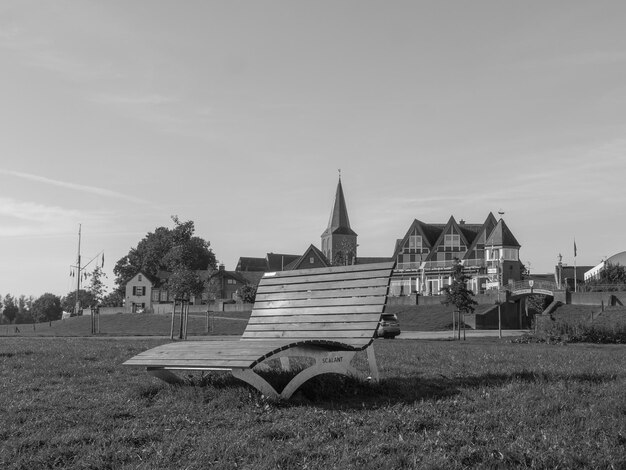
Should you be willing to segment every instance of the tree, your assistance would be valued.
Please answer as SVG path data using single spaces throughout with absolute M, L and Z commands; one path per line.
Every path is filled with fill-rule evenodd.
M 104 307 L 119 307 L 123 306 L 124 296 L 120 294 L 118 290 L 114 290 L 114 291 L 104 296 L 99 304 Z
M 528 312 L 532 315 L 537 315 L 542 314 L 544 310 L 549 306 L 551 297 L 541 294 L 534 294 L 526 297 L 526 303 Z
M 211 243 L 193 235 L 195 230 L 193 221 L 181 222 L 176 215 L 172 217 L 174 228 L 159 227 L 153 232 L 149 233 L 138 243 L 137 247 L 131 249 L 128 254 L 119 260 L 114 267 L 116 290 L 124 296 L 126 283 L 140 271 L 149 276 L 157 277 L 158 271 L 163 270 L 173 272 L 177 270 L 205 270 L 211 268 L 216 269 L 216 257 L 209 247 Z
M 457 257 L 455 259 L 451 275 L 452 279 L 452 283 L 448 286 L 442 288 L 441 290 L 445 295 L 445 299 L 441 302 L 445 305 L 453 305 L 459 313 L 459 321 L 460 319 L 460 314 L 474 313 L 474 306 L 478 303 L 472 298 L 474 294 L 471 290 L 467 289 L 466 281 L 471 277 L 465 274 L 464 275 L 463 267 Z M 459 329 L 459 340 L 460 338 L 460 327 Z
M 9 321 L 11 324 L 15 320 L 19 311 L 14 299 L 10 294 L 6 294 L 4 301 L 4 307 L 3 314 Z
M 37 322 L 41 322 L 58 320 L 62 318 L 63 309 L 61 305 L 61 299 L 56 295 L 49 293 L 45 293 L 33 302 L 31 311 L 33 319 Z
M 356 246 L 355 242 L 351 241 L 347 239 L 343 239 L 338 245 L 336 250 L 331 261 L 331 264 L 337 266 L 345 266 L 353 264 L 355 260 Z
M 240 288 L 238 294 L 242 301 L 248 303 L 254 303 L 256 298 L 257 286 L 250 284 L 246 284 Z
M 601 271 L 598 279 L 596 282 L 599 284 L 626 284 L 626 268 L 618 263 L 617 264 L 607 263 Z
M 441 302 L 446 305 L 453 305 L 460 313 L 474 313 L 474 306 L 478 303 L 472 298 L 474 294 L 471 290 L 467 289 L 466 281 L 470 279 L 470 276 L 464 274 L 463 268 L 458 259 L 455 259 L 451 275 L 452 279 L 452 283 L 448 286 L 442 288 L 441 290 L 445 295 L 445 299 Z
M 78 290 L 78 299 L 82 308 L 87 308 L 92 305 L 96 305 L 97 301 L 91 292 L 83 289 Z M 76 291 L 72 291 L 62 298 L 61 301 L 62 310 L 66 312 L 74 312 L 76 301 Z M 78 312 L 80 316 L 83 312 Z
M 188 300 L 193 296 L 200 296 L 204 290 L 205 284 L 196 271 L 191 270 L 184 267 L 179 267 L 172 273 L 167 282 L 169 291 L 173 295 L 175 299 L 181 299 Z
M 17 314 L 16 323 L 24 324 L 29 323 L 33 323 L 34 320 L 31 314 L 31 310 L 34 299 L 32 296 L 26 297 L 25 295 L 21 295 L 17 300 L 18 313 Z
M 107 277 L 100 266 L 96 266 L 91 274 L 91 280 L 89 290 L 97 304 L 101 304 L 103 299 L 106 292 L 106 288 L 102 279 Z

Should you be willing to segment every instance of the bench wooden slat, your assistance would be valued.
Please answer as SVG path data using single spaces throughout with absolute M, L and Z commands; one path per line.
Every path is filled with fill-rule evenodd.
M 248 324 L 250 326 L 262 324 L 274 324 L 302 322 L 305 323 L 314 323 L 318 322 L 322 323 L 335 322 L 348 322 L 352 321 L 371 322 L 378 322 L 380 318 L 380 313 L 361 314 L 357 316 L 341 314 L 335 315 L 312 315 L 299 313 L 292 316 L 284 315 L 274 318 L 270 316 L 256 317 L 251 317 Z
M 304 309 L 300 308 L 290 308 L 264 309 L 253 311 L 255 317 L 270 316 L 295 315 L 306 312 L 310 314 L 321 315 L 346 314 L 360 314 L 377 313 L 381 314 L 384 308 L 384 305 L 379 305 L 369 306 L 357 306 L 353 307 L 347 306 L 339 306 L 317 307 Z
M 320 336 L 319 331 L 298 331 L 285 330 L 281 331 L 246 331 L 241 338 L 292 338 L 297 339 L 304 338 L 319 338 Z M 344 330 L 342 331 L 325 331 L 324 337 L 329 339 L 342 338 L 349 338 L 353 339 L 358 338 L 364 338 L 371 339 L 372 335 L 369 331 L 359 330 Z
M 299 275 L 291 277 L 263 277 L 260 282 L 264 285 L 280 285 L 326 282 L 332 283 L 342 280 L 357 280 L 377 278 L 388 278 L 391 270 L 389 269 L 383 269 L 385 270 L 349 272 L 308 275 Z
M 267 324 L 251 324 L 245 331 L 279 331 L 283 330 L 288 331 L 292 330 L 297 331 L 303 331 L 307 330 L 319 332 L 321 328 L 325 331 L 336 330 L 367 330 L 374 328 L 378 325 L 378 321 L 372 321 L 368 322 L 298 322 L 279 323 Z
M 334 283 L 322 282 L 318 282 L 305 284 L 301 283 L 297 284 L 276 284 L 268 285 L 260 284 L 257 291 L 257 294 L 285 292 L 311 291 L 320 290 L 347 289 L 365 287 L 379 287 L 383 286 L 387 287 L 389 284 L 389 278 L 375 278 L 373 279 L 365 279 L 338 281 Z
M 171 358 L 168 362 L 158 361 L 144 361 L 134 363 L 130 361 L 126 361 L 125 365 L 134 365 L 145 366 L 149 368 L 161 368 L 171 370 L 187 370 L 191 368 L 198 370 L 206 369 L 207 370 L 219 368 L 229 369 L 236 368 L 246 368 L 251 367 L 254 361 L 248 360 L 214 360 L 210 361 L 194 360 L 180 360 L 177 358 Z
M 328 267 L 326 268 L 314 268 L 285 271 L 279 271 L 265 274 L 264 278 L 286 278 L 290 277 L 314 274 L 315 275 L 334 273 L 337 271 L 337 267 Z M 363 271 L 382 270 L 386 269 L 389 270 L 393 269 L 394 263 L 392 262 L 384 262 L 378 263 L 355 265 L 341 266 L 341 272 L 356 272 Z
M 335 298 L 351 298 L 356 297 L 383 296 L 387 294 L 387 285 L 376 287 L 369 287 L 349 289 L 338 289 L 336 288 L 325 290 L 300 291 L 272 293 L 257 293 L 256 298 L 256 302 L 263 302 L 273 300 L 287 300 L 310 299 Z
M 371 296 L 369 297 L 352 297 L 313 299 L 280 300 L 255 302 L 254 307 L 254 312 L 265 309 L 286 308 L 305 308 L 331 306 L 381 305 L 385 303 L 384 296 Z

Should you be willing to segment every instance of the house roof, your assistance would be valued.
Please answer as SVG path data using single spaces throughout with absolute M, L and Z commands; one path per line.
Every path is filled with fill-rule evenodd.
M 475 249 L 477 245 L 483 243 L 487 246 L 491 244 L 493 239 L 493 244 L 498 246 L 519 247 L 521 246 L 503 220 L 497 221 L 492 212 L 490 213 L 482 224 L 468 223 L 461 220 L 458 224 L 452 215 L 446 224 L 433 224 L 425 223 L 417 219 L 414 220 L 403 238 L 396 241 L 393 258 L 395 259 L 408 242 L 409 237 L 415 232 L 422 235 L 423 247 L 430 249 L 429 258 L 436 256 L 436 252 L 435 248 L 443 242 L 445 234 L 451 226 L 460 235 L 463 242 L 467 247 L 466 256 L 470 256 L 471 252 Z
M 230 278 L 235 280 L 244 284 L 248 282 L 247 278 L 243 276 L 243 274 L 239 272 L 235 271 L 228 271 L 223 269 L 219 269 L 211 272 L 207 279 L 220 278 L 218 277 Z
M 613 255 L 606 260 L 606 263 L 609 264 L 617 265 L 618 264 L 622 266 L 626 266 L 626 251 L 624 251 Z
M 300 255 L 282 254 L 268 253 L 266 256 L 266 263 L 267 271 L 271 272 L 274 271 L 281 271 L 285 269 L 285 267 L 300 257 Z
M 244 272 L 266 272 L 267 268 L 266 258 L 250 257 L 240 257 L 235 271 Z
M 497 221 L 495 217 L 491 211 L 486 219 L 484 223 L 480 225 L 480 229 L 476 233 L 475 237 L 468 248 L 468 253 L 470 253 L 476 248 L 479 243 L 484 243 L 486 240 L 488 235 L 492 232 L 494 227 L 497 225 Z
M 315 245 L 311 244 L 305 251 L 302 256 L 292 262 L 286 266 L 284 270 L 293 270 L 300 269 L 301 265 L 312 256 L 317 257 L 324 266 L 328 267 L 330 264 L 326 257 Z
M 341 178 L 340 176 L 338 183 L 333 207 L 327 229 L 323 232 L 322 237 L 330 234 L 357 235 L 350 227 L 350 224 L 348 216 L 347 208 L 341 182 Z
M 521 246 L 516 239 L 506 224 L 503 219 L 500 219 L 495 227 L 489 235 L 486 241 L 485 245 L 488 246 L 493 245 L 498 246 L 519 247 Z
M 159 283 L 159 279 L 154 276 L 152 276 L 147 274 L 143 271 L 140 271 L 132 277 L 127 283 L 132 281 L 134 279 L 139 275 L 141 275 L 149 281 L 153 286 L 158 284 Z

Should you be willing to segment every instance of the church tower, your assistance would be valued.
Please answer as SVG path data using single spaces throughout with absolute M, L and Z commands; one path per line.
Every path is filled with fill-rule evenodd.
M 350 227 L 347 209 L 341 181 L 341 174 L 338 183 L 333 207 L 328 226 L 321 236 L 322 251 L 328 260 L 333 265 L 347 265 L 356 263 L 357 249 L 357 234 Z

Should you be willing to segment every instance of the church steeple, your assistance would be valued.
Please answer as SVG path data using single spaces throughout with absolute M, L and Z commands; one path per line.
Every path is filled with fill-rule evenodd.
M 333 207 L 329 221 L 328 226 L 321 236 L 322 242 L 322 251 L 329 261 L 333 264 L 353 264 L 355 260 L 357 243 L 356 242 L 357 234 L 351 229 L 340 174 Z

